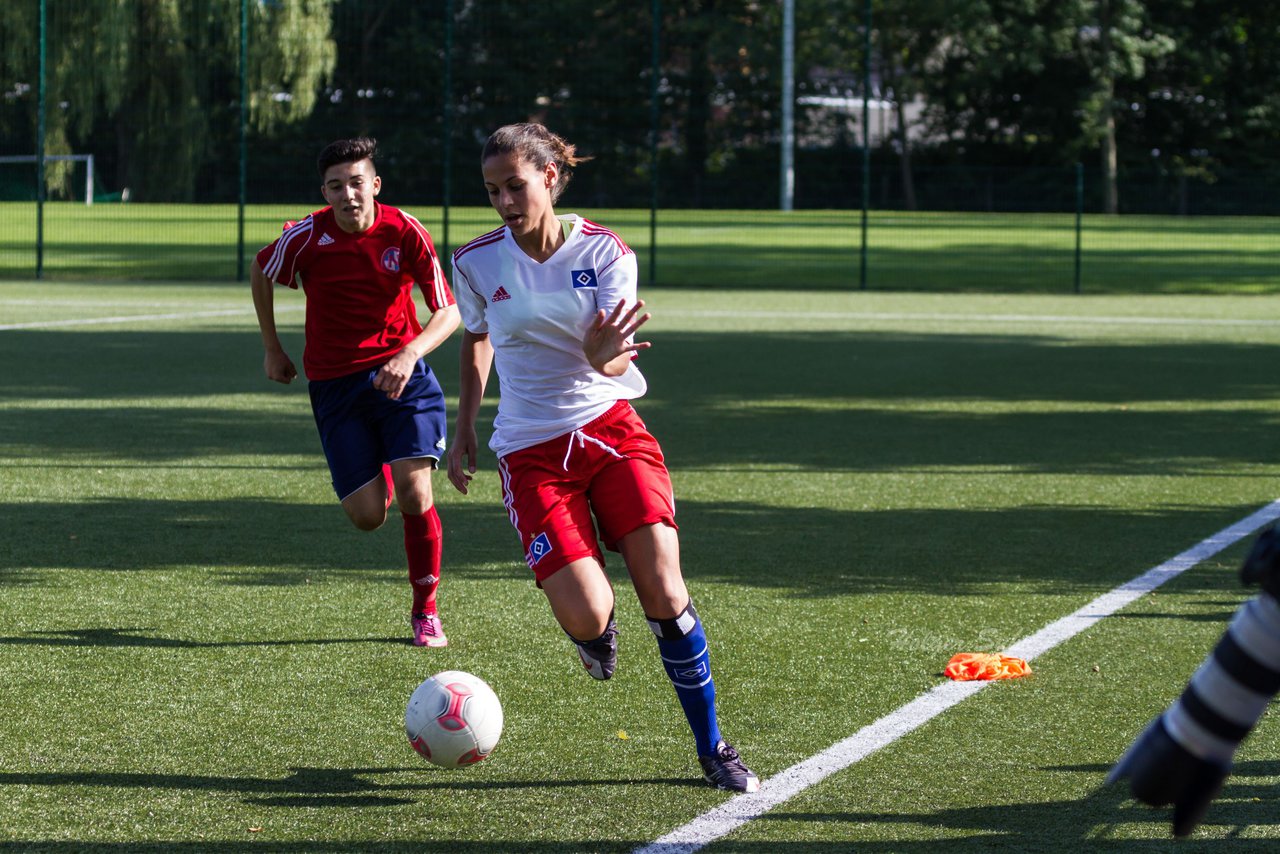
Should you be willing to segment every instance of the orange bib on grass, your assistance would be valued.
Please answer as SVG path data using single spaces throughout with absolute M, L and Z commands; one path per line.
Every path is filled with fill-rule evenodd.
M 976 653 L 958 653 L 951 658 L 945 669 L 945 675 L 953 680 L 960 681 L 1006 679 L 1028 675 L 1032 672 L 1028 663 L 1024 660 L 1000 654 Z

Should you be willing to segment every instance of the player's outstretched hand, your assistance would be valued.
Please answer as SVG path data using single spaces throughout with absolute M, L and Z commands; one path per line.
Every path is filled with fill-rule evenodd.
M 448 479 L 461 494 L 468 494 L 468 488 L 476 469 L 476 459 L 478 439 L 474 428 L 469 429 L 455 426 L 455 435 L 446 455 Z
M 1151 806 L 1174 805 L 1172 833 L 1179 838 L 1190 834 L 1202 820 L 1211 802 L 1218 794 L 1231 769 L 1196 757 L 1174 740 L 1166 728 L 1162 715 L 1154 719 L 1128 749 L 1107 777 L 1108 784 L 1128 777 L 1133 797 Z
M 284 351 L 267 351 L 264 358 L 264 371 L 267 378 L 273 381 L 285 384 L 291 383 L 298 375 L 295 365 Z
M 1262 531 L 1257 537 L 1243 563 L 1240 572 L 1241 582 L 1247 586 L 1259 585 L 1274 598 L 1280 601 L 1280 532 L 1274 524 Z
M 645 304 L 642 299 L 628 309 L 622 301 L 607 316 L 603 309 L 598 312 L 583 341 L 583 351 L 589 362 L 597 371 L 608 376 L 619 376 L 627 369 L 627 360 L 618 358 L 651 347 L 650 342 L 636 342 L 632 340 L 636 330 L 651 318 L 650 313 L 638 314 Z

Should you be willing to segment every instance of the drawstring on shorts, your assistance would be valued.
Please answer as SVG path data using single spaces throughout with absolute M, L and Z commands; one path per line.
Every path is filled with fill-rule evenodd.
M 625 458 L 612 447 L 598 438 L 587 435 L 580 429 L 574 429 L 569 436 L 568 445 L 562 466 L 567 473 L 570 458 L 574 448 L 575 438 L 579 448 L 585 448 L 587 442 L 591 442 L 619 460 Z

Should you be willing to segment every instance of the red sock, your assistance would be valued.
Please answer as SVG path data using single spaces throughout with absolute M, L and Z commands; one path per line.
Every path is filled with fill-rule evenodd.
M 389 508 L 394 498 L 394 483 L 390 465 L 385 463 L 382 468 L 382 472 L 386 487 L 386 507 Z
M 442 527 L 436 510 L 433 506 L 419 516 L 402 515 L 404 527 L 404 541 L 413 595 L 412 613 L 437 613 L 436 594 L 438 589 L 442 552 Z

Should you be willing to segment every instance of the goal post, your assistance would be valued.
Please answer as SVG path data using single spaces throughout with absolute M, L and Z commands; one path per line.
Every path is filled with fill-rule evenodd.
M 94 198 L 94 154 L 72 154 L 70 155 L 44 155 L 44 161 L 83 162 L 86 168 L 85 174 L 84 195 L 86 206 L 92 206 Z M 15 164 L 28 163 L 35 164 L 39 162 L 39 157 L 35 155 L 10 155 L 8 156 L 0 156 L 0 164 Z M 43 176 L 39 176 L 42 181 Z

